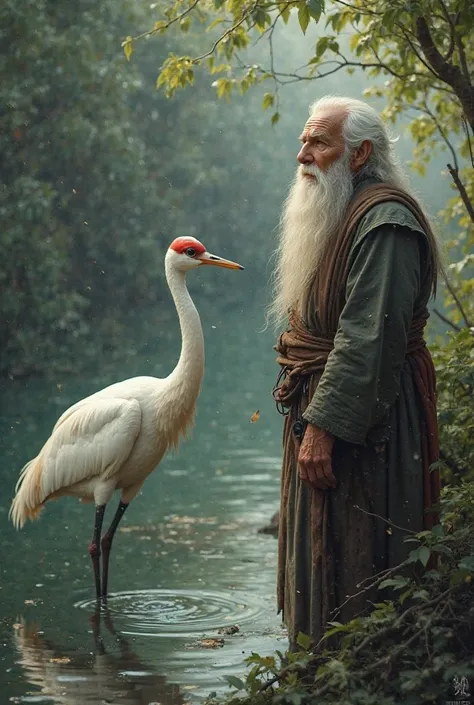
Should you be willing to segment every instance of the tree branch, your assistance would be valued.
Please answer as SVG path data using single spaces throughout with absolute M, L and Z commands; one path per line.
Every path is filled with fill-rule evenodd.
M 166 23 L 155 29 L 149 30 L 140 34 L 133 38 L 133 42 L 134 41 L 144 38 L 144 37 L 153 35 L 159 32 L 167 29 L 177 22 L 179 22 L 196 8 L 200 1 L 201 0 L 195 0 L 188 8 L 171 20 Z
M 472 222 L 474 223 L 474 207 L 470 199 L 465 187 L 460 178 L 458 169 L 455 165 L 455 167 L 448 163 L 447 166 L 449 172 L 460 194 L 467 211 L 470 217 Z
M 444 61 L 447 62 L 451 59 L 454 49 L 456 45 L 456 41 L 455 36 L 456 36 L 455 27 L 455 23 L 452 19 L 446 6 L 444 0 L 438 0 L 442 10 L 444 18 L 448 24 L 450 29 L 450 42 L 447 53 L 443 58 Z
M 416 31 L 417 37 L 424 55 L 432 68 L 439 78 L 452 87 L 460 101 L 472 129 L 474 130 L 474 92 L 473 87 L 469 79 L 464 76 L 460 68 L 454 64 L 445 61 L 438 49 L 435 45 L 427 22 L 424 17 L 418 16 L 416 19 Z
M 191 60 L 192 63 L 197 63 L 213 54 L 219 44 L 223 42 L 226 38 L 228 36 L 241 26 L 245 21 L 252 13 L 258 5 L 258 0 L 245 12 L 240 19 L 220 36 L 214 43 L 211 49 L 200 56 L 196 57 Z M 200 0 L 196 0 L 197 3 Z
M 471 164 L 471 165 L 474 169 L 474 158 L 471 140 L 471 134 L 470 136 L 469 126 L 465 117 L 463 115 L 462 120 L 468 146 Z
M 381 520 L 391 526 L 398 529 L 410 534 L 415 534 L 416 532 L 407 528 L 399 526 L 390 520 L 379 515 L 368 511 L 363 509 L 358 505 L 356 504 L 352 506 L 359 510 L 363 513 L 367 515 Z
M 445 277 L 445 283 L 448 290 L 455 302 L 467 327 L 472 329 L 472 324 L 469 320 L 466 314 L 462 304 L 453 287 L 449 281 L 447 277 Z M 465 187 L 461 184 L 462 188 Z M 472 209 L 472 204 L 470 204 L 470 205 Z M 448 164 L 448 169 L 450 166 Z
M 436 315 L 445 323 L 447 324 L 457 332 L 460 332 L 461 328 L 449 319 L 442 314 L 435 308 L 433 310 Z
M 435 115 L 429 108 L 425 99 L 423 105 L 423 111 L 427 114 L 437 127 L 439 133 L 449 149 L 451 153 L 455 166 L 456 173 L 458 170 L 458 163 L 457 156 L 455 150 L 450 141 L 444 129 Z

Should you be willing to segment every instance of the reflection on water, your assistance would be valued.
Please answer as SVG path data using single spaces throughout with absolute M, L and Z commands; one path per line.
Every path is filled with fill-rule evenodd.
M 225 626 L 236 622 L 240 625 L 254 621 L 262 612 L 265 604 L 263 600 L 254 595 L 239 595 L 221 594 L 209 591 L 189 590 L 149 590 L 115 594 L 109 594 L 107 605 L 108 610 L 123 634 L 138 636 L 142 635 L 162 637 L 177 635 L 191 637 L 204 631 L 221 629 Z M 74 606 L 89 610 L 93 607 L 95 600 L 80 601 Z
M 119 528 L 111 558 L 111 595 L 108 608 L 118 634 L 127 641 L 119 643 L 111 633 L 103 634 L 105 654 L 96 649 L 90 619 L 94 595 L 88 547 L 94 508 L 69 498 L 48 504 L 39 520 L 16 533 L 8 520 L 8 508 L 20 467 L 38 451 L 61 412 L 74 401 L 111 382 L 133 375 L 154 373 L 147 358 L 138 356 L 96 377 L 45 379 L 3 383 L 0 418 L 2 483 L 6 489 L 0 499 L 0 702 L 59 703 L 173 703 L 177 686 L 182 696 L 197 703 L 212 691 L 228 690 L 223 675 L 243 675 L 245 658 L 255 651 L 262 653 L 286 649 L 287 641 L 275 608 L 276 543 L 273 537 L 257 533 L 278 508 L 281 439 L 281 421 L 271 399 L 275 368 L 272 341 L 249 335 L 252 327 L 219 322 L 219 337 L 212 335 L 211 321 L 204 322 L 207 352 L 206 374 L 192 437 L 180 446 L 179 453 L 167 456 L 147 480 L 142 493 L 133 501 Z M 163 340 L 159 359 L 173 360 L 178 351 Z M 257 407 L 261 416 L 256 423 L 249 422 Z M 223 632 L 227 626 L 239 626 L 235 633 Z
M 164 676 L 154 674 L 148 665 L 139 659 L 128 640 L 117 632 L 110 616 L 101 619 L 97 612 L 91 616 L 93 636 L 90 652 L 80 654 L 74 649 L 59 648 L 42 636 L 38 625 L 24 620 L 14 625 L 14 642 L 19 655 L 18 662 L 24 670 L 27 681 L 38 689 L 40 693 L 14 698 L 13 703 L 59 703 L 63 705 L 98 705 L 102 703 L 113 703 L 119 705 L 148 705 L 153 702 L 165 705 L 180 705 L 185 702 L 178 686 L 167 683 Z M 101 633 L 101 621 L 105 624 L 111 635 L 111 645 L 106 646 L 105 638 Z

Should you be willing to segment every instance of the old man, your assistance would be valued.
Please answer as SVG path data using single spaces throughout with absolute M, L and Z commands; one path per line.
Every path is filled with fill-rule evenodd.
M 436 239 L 421 205 L 409 190 L 407 180 L 393 153 L 392 140 L 379 114 L 364 101 L 328 96 L 315 103 L 301 135 L 298 169 L 283 211 L 270 315 L 286 328 L 276 347 L 281 371 L 273 393 L 279 409 L 285 415 L 279 539 L 278 604 L 288 629 L 291 648 L 295 647 L 299 631 L 311 636 L 317 645 L 329 620 L 345 621 L 366 611 L 370 600 L 384 597 L 364 589 L 370 577 L 402 561 L 408 552 L 404 530 L 419 531 L 435 523 L 440 479 L 429 467 L 438 457 L 434 368 L 423 337 L 429 299 L 435 292 L 440 260 Z

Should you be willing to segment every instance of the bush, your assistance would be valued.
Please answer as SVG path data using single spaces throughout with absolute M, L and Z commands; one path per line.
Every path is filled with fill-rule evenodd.
M 445 702 L 467 694 L 469 680 L 474 678 L 474 664 L 472 658 L 474 646 L 474 552 L 472 541 L 474 526 L 474 483 L 463 480 L 459 486 L 445 487 L 442 491 L 442 514 L 440 523 L 431 530 L 406 537 L 413 546 L 408 559 L 401 565 L 375 577 L 361 588 L 368 589 L 376 583 L 381 590 L 388 587 L 398 595 L 394 600 L 381 600 L 367 617 L 354 619 L 346 624 L 331 623 L 319 646 L 319 655 L 312 654 L 310 640 L 306 635 L 299 635 L 300 652 L 261 656 L 255 653 L 246 660 L 250 669 L 244 681 L 228 676 L 229 684 L 244 694 L 230 696 L 225 703 L 288 705 L 409 705 Z M 430 557 L 437 565 L 416 578 L 406 577 L 406 565 L 426 566 Z M 336 635 L 341 637 L 340 650 L 325 650 L 325 640 Z M 207 701 L 209 705 L 218 701 L 211 696 Z

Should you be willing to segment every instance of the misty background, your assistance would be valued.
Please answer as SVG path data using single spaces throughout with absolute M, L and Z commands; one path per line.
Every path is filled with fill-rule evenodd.
M 159 67 L 170 51 L 194 55 L 209 49 L 212 38 L 195 27 L 186 35 L 171 33 L 141 41 L 128 63 L 120 45 L 125 36 L 146 31 L 160 17 L 159 4 L 118 0 L 62 2 L 9 0 L 0 7 L 0 215 L 0 276 L 1 468 L 4 491 L 0 507 L 0 639 L 4 644 L 1 692 L 16 703 L 33 693 L 39 702 L 94 703 L 98 688 L 123 689 L 123 702 L 140 704 L 144 671 L 163 702 L 180 702 L 179 687 L 197 699 L 222 686 L 221 674 L 239 671 L 245 653 L 281 648 L 285 638 L 274 605 L 276 550 L 274 539 L 257 533 L 278 508 L 282 418 L 276 413 L 270 393 L 278 372 L 273 349 L 276 332 L 263 329 L 279 215 L 296 166 L 299 138 L 311 102 L 328 92 L 360 97 L 369 85 L 363 71 L 288 85 L 279 92 L 281 120 L 272 128 L 270 112 L 262 112 L 263 85 L 229 101 L 217 99 L 211 76 L 200 72 L 195 85 L 169 100 L 154 88 Z M 41 447 L 64 408 L 109 383 L 137 375 L 167 376 L 178 360 L 181 341 L 177 317 L 164 277 L 164 257 L 171 240 L 184 234 L 199 238 L 211 252 L 245 265 L 243 273 L 207 268 L 188 275 L 188 287 L 201 315 L 206 345 L 206 369 L 194 433 L 178 452 L 162 462 L 128 512 L 112 553 L 111 578 L 117 601 L 112 609 L 121 631 L 131 637 L 136 657 L 123 680 L 124 662 L 111 660 L 101 673 L 87 654 L 91 654 L 91 573 L 87 548 L 93 520 L 93 510 L 69 498 L 49 504 L 39 522 L 15 533 L 7 516 L 19 470 Z M 313 31 L 304 37 L 292 21 L 274 40 L 276 67 L 284 72 L 304 63 L 316 37 Z M 443 154 L 434 158 L 424 179 L 413 175 L 413 183 L 432 215 L 442 208 L 450 189 Z M 203 635 L 216 637 L 218 627 L 236 622 L 242 633 L 218 652 L 194 646 Z M 403 163 L 410 161 L 413 145 L 400 123 L 397 151 Z M 266 63 L 268 48 L 263 39 L 250 50 L 248 58 Z M 67 682 L 79 683 L 73 695 Z M 68 650 L 73 640 L 77 661 Z M 257 409 L 259 421 L 249 422 Z

